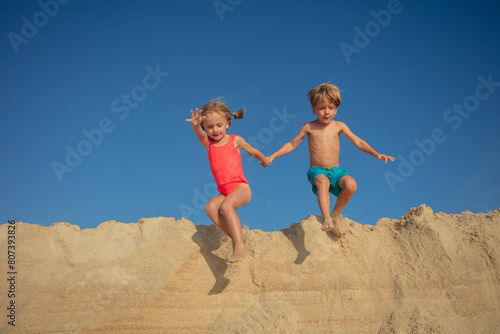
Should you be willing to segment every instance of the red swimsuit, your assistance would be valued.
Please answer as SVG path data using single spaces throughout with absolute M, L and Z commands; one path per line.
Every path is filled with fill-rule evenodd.
M 218 191 L 226 197 L 242 183 L 248 183 L 248 182 L 243 173 L 241 155 L 233 143 L 235 135 L 230 135 L 227 143 L 220 147 L 215 146 L 211 140 L 209 144 L 208 156 L 212 174 L 218 187 L 217 188 Z

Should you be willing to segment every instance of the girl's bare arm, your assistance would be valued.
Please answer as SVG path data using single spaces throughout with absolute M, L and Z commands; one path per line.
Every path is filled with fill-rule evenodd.
M 201 144 L 206 148 L 208 144 L 208 138 L 207 134 L 203 130 L 201 126 L 201 122 L 203 121 L 204 117 L 201 116 L 202 109 L 201 111 L 196 108 L 194 114 L 192 109 L 191 111 L 191 119 L 186 119 L 186 121 L 191 123 L 193 130 L 195 134 L 198 138 Z
M 246 142 L 242 137 L 238 136 L 236 136 L 234 142 L 236 148 L 242 149 L 254 158 L 260 161 L 262 166 L 265 168 L 266 167 L 270 164 L 267 157 L 266 157 L 258 150 Z

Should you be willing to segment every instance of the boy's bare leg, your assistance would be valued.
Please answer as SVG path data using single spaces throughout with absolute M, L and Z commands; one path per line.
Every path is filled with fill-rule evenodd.
M 341 178 L 339 182 L 339 186 L 342 190 L 339 195 L 333 210 L 331 214 L 331 217 L 336 228 L 338 230 L 340 223 L 340 214 L 347 204 L 351 199 L 355 192 L 357 188 L 357 184 L 355 180 L 350 176 L 346 175 Z
M 334 227 L 333 223 L 332 218 L 329 211 L 330 209 L 330 197 L 329 193 L 330 183 L 329 179 L 324 175 L 319 175 L 313 180 L 317 188 L 317 193 L 316 191 L 318 203 L 323 219 L 323 225 L 321 229 L 323 231 L 329 231 Z
M 235 210 L 249 203 L 251 196 L 250 185 L 243 183 L 235 190 L 228 195 L 222 202 L 220 206 L 220 211 L 230 236 L 232 238 L 234 251 L 231 257 L 227 262 L 227 264 L 238 262 L 246 256 L 248 252 L 243 240 L 241 222 Z

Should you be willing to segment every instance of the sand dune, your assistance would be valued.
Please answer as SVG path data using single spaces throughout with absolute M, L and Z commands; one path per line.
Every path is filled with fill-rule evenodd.
M 103 223 L 96 228 L 83 230 L 69 223 L 56 223 L 51 228 L 25 223 L 16 223 L 15 327 L 8 324 L 9 281 L 2 279 L 0 287 L 3 316 L 0 333 L 312 333 L 500 333 L 500 209 L 484 214 L 463 213 L 458 215 L 434 214 L 429 207 L 420 206 L 399 219 L 381 219 L 376 226 L 362 225 L 347 219 L 343 220 L 345 236 L 339 239 L 328 233 L 321 232 L 317 216 L 311 216 L 280 231 L 244 230 L 244 237 L 250 252 L 245 260 L 228 267 L 225 263 L 232 251 L 230 240 L 213 226 L 195 225 L 188 220 L 159 217 L 142 219 L 137 223 L 125 224 L 113 221 Z M 0 247 L 6 255 L 7 238 L 1 237 Z M 3 273 L 8 278 L 7 258 L 4 254 Z M 8 233 L 6 224 L 0 227 L 3 236 Z

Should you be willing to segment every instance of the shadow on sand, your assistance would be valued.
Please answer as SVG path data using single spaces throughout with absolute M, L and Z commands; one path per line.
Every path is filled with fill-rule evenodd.
M 297 251 L 297 257 L 294 263 L 298 265 L 302 264 L 305 260 L 311 253 L 306 249 L 305 244 L 305 232 L 301 223 L 294 223 L 288 228 L 279 231 L 282 233 L 290 240 Z M 322 233 L 326 233 L 331 240 L 335 242 L 339 241 L 345 233 L 337 234 L 332 230 L 324 232 L 320 231 L 322 223 L 321 221 L 317 216 L 318 224 L 318 231 Z
M 193 234 L 192 239 L 200 248 L 200 252 L 204 258 L 213 274 L 216 281 L 209 293 L 209 295 L 220 294 L 230 284 L 230 280 L 224 277 L 227 268 L 226 259 L 223 259 L 213 254 L 212 252 L 220 247 L 224 239 L 225 235 L 216 228 L 218 227 L 212 226 L 196 225 L 197 232 Z
M 297 251 L 297 257 L 294 263 L 298 265 L 302 264 L 310 253 L 305 247 L 305 233 L 302 225 L 298 223 L 294 223 L 288 228 L 279 231 L 282 233 L 290 240 Z

